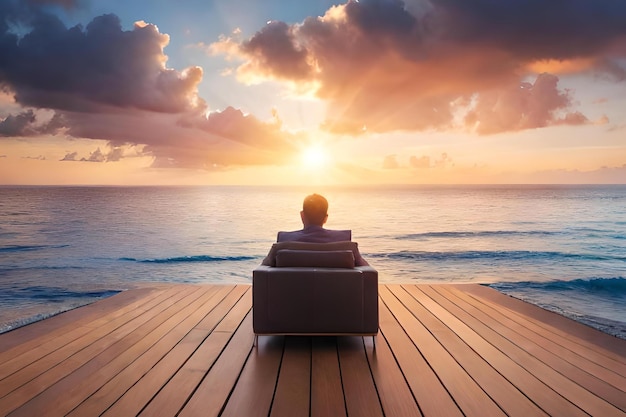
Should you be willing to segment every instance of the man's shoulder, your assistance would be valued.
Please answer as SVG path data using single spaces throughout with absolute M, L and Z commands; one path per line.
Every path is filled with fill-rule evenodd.
M 323 229 L 325 230 L 328 237 L 332 239 L 332 241 L 350 241 L 351 239 L 351 230 L 333 230 Z
M 277 241 L 280 242 L 293 241 L 316 242 L 320 243 L 342 241 L 351 241 L 351 230 L 336 230 L 320 228 L 314 229 L 305 229 L 294 231 L 284 231 L 278 232 Z

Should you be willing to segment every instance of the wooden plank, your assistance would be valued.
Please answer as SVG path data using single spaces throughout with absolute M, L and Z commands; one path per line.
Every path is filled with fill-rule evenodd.
M 407 286 L 403 288 L 440 320 L 450 327 L 461 341 L 475 352 L 483 366 L 478 368 L 475 363 L 475 358 L 458 353 L 459 349 L 458 342 L 445 344 L 452 353 L 485 390 L 495 400 L 511 415 L 544 415 L 545 413 L 566 412 L 570 415 L 584 415 L 581 411 L 562 398 L 555 392 L 541 382 L 537 377 L 520 366 L 505 354 L 475 333 L 470 326 L 465 327 L 461 324 L 455 325 L 454 320 L 458 319 L 459 313 L 455 307 L 444 298 L 430 299 L 427 295 L 432 295 L 429 287 L 425 286 Z M 489 367 L 485 367 L 483 363 L 488 363 Z M 461 314 L 462 318 L 469 319 Z
M 503 306 L 522 315 L 527 320 L 545 328 L 576 344 L 589 347 L 596 352 L 601 352 L 615 360 L 616 364 L 626 366 L 626 341 L 607 334 L 591 327 L 567 318 L 559 314 L 541 308 L 502 293 L 492 288 L 483 285 L 451 284 L 465 292 L 479 297 L 483 300 L 492 302 Z
M 325 417 L 329 416 L 338 417 L 346 417 L 346 410 L 340 371 L 337 344 L 337 338 L 333 336 L 326 337 L 315 337 L 312 341 L 311 374 L 311 417 Z
M 399 308 L 398 304 L 392 312 L 384 301 L 391 295 L 386 288 L 379 291 L 385 295 L 379 304 L 380 328 L 382 334 L 388 343 L 424 416 L 451 417 L 462 417 L 462 413 L 448 391 L 402 327 L 400 323 L 410 323 L 414 318 L 408 310 Z
M 413 286 L 407 286 L 413 295 L 457 334 L 463 338 L 467 344 L 486 360 L 493 363 L 498 357 L 505 361 L 501 366 L 495 365 L 502 374 L 510 374 L 509 381 L 514 382 L 519 381 L 520 373 L 519 368 L 522 368 L 532 375 L 536 375 L 546 386 L 542 389 L 538 389 L 538 384 L 523 391 L 547 412 L 552 415 L 564 412 L 569 405 L 570 409 L 565 413 L 570 416 L 580 414 L 581 409 L 592 415 L 616 415 L 619 410 L 607 402 L 599 398 L 539 361 L 534 357 L 516 346 L 495 332 L 491 332 L 487 340 L 470 328 L 462 321 L 446 310 L 429 297 L 420 294 L 425 294 Z M 550 389 L 561 395 L 549 399 L 541 398 L 544 394 L 549 393 Z M 481 325 L 475 320 L 474 324 L 477 328 Z M 508 352 L 505 359 L 502 350 Z
M 311 367 L 311 337 L 304 337 L 292 336 L 286 338 L 285 347 L 278 380 L 270 415 L 276 417 L 286 416 L 295 417 L 308 417 L 310 413 Z
M 85 356 L 80 366 L 16 410 L 12 413 L 15 417 L 52 414 L 61 416 L 65 415 L 100 387 L 105 382 L 112 378 L 148 349 L 163 340 L 171 349 L 191 328 L 194 321 L 193 313 L 208 299 L 213 296 L 216 289 L 212 287 L 197 287 L 198 290 L 182 300 L 179 306 L 164 311 L 133 332 L 120 339 L 115 343 L 89 357 Z M 195 322 L 200 321 L 197 317 Z
M 482 389 L 456 360 L 433 335 L 452 334 L 451 330 L 443 324 L 432 320 L 429 327 L 424 325 L 420 320 L 423 315 L 429 315 L 429 312 L 399 286 L 388 285 L 379 291 L 385 302 L 393 312 L 405 309 L 409 311 L 410 315 L 404 314 L 398 317 L 402 326 L 437 375 L 460 408 L 465 416 L 504 416 L 505 414 L 498 406 Z
M 475 337 L 471 334 L 461 333 L 452 328 L 453 332 L 441 332 L 435 335 L 437 339 L 481 388 L 509 416 L 525 417 L 529 415 L 538 416 L 547 415 L 531 401 L 496 369 L 467 345 L 462 337 Z M 428 309 L 429 313 L 422 313 L 416 312 L 426 327 L 433 326 L 435 320 L 449 325 L 440 312 L 433 311 L 433 305 L 425 305 L 426 298 L 420 296 L 419 290 L 425 291 L 428 287 L 422 285 L 418 288 L 413 285 L 404 285 L 403 289 L 413 296 L 420 304 Z M 501 365 L 508 366 L 506 359 L 503 355 Z M 530 374 L 525 377 L 532 377 Z
M 167 316 L 167 309 L 175 308 L 176 302 L 193 292 L 198 291 L 198 288 L 186 287 L 149 311 L 134 318 L 127 322 L 120 325 L 117 321 L 104 325 L 83 337 L 46 356 L 0 382 L 0 392 L 9 392 L 9 394 L 0 399 L 0 409 L 13 410 L 23 404 L 78 368 L 99 352 L 114 344 L 126 336 L 134 334 L 139 337 L 141 335 L 135 331 L 152 320 L 152 326 Z M 157 318 L 156 322 L 152 319 Z
M 533 355 L 560 373 L 596 395 L 605 399 L 622 410 L 626 410 L 626 377 L 619 375 L 613 371 L 600 366 L 584 357 L 580 356 L 556 343 L 551 338 L 547 338 L 532 331 L 515 321 L 508 318 L 506 309 L 498 309 L 497 306 L 489 305 L 478 302 L 475 298 L 465 295 L 458 290 L 450 287 L 436 286 L 434 290 L 456 300 L 457 304 L 466 312 L 482 322 L 489 328 L 505 337 L 525 351 Z
M 88 306 L 31 325 L 38 327 L 39 336 L 28 326 L 0 336 L 0 376 L 0 415 L 68 415 L 249 416 L 288 415 L 335 416 L 364 415 L 440 416 L 529 415 L 606 415 L 626 415 L 624 388 L 626 360 L 620 355 L 626 342 L 606 335 L 600 342 L 584 339 L 598 333 L 546 311 L 479 286 L 430 286 L 426 285 L 380 285 L 380 330 L 375 348 L 370 337 L 260 337 L 258 347 L 252 347 L 251 286 L 160 286 L 132 294 L 125 292 Z M 19 342 L 5 342 L 9 334 L 21 335 Z
M 267 337 L 259 337 L 257 345 L 250 354 L 234 390 L 221 414 L 221 417 L 265 417 L 269 415 L 275 390 L 284 349 L 285 338 L 281 336 L 269 336 Z
M 252 331 L 252 315 L 250 311 L 224 350 L 192 396 L 178 415 L 184 417 L 201 415 L 207 417 L 218 416 L 225 404 L 236 382 L 253 347 L 254 337 Z M 146 415 L 162 416 L 161 409 L 155 409 L 155 413 Z
M 113 379 L 129 366 L 141 364 L 141 358 L 149 358 L 148 363 L 152 365 L 178 344 L 191 331 L 193 327 L 205 314 L 202 308 L 219 291 L 218 287 L 202 287 L 197 299 L 184 299 L 184 308 L 174 313 L 151 331 L 140 338 L 125 338 L 114 345 L 101 352 L 78 369 L 45 391 L 25 405 L 21 411 L 23 415 L 37 415 L 49 408 L 53 409 L 60 415 L 65 415 L 86 399 L 101 388 L 103 384 Z M 191 341 L 197 341 L 196 348 L 199 343 L 197 334 L 192 334 Z
M 167 352 L 160 358 L 160 345 L 157 352 L 150 352 L 157 349 L 156 345 L 113 378 L 107 382 L 96 392 L 74 409 L 68 416 L 100 415 L 126 393 L 128 393 L 127 398 L 133 398 L 134 411 L 136 415 L 193 353 L 206 338 L 211 330 L 201 330 L 196 327 L 187 334 L 171 351 Z M 232 287 L 228 286 L 219 286 L 219 292 L 200 311 L 204 311 L 206 316 L 203 322 L 213 321 L 213 327 L 219 322 L 232 307 L 246 289 L 245 286 Z
M 620 359 L 615 353 L 606 351 L 602 346 L 594 344 L 590 341 L 577 338 L 568 333 L 564 333 L 561 329 L 555 328 L 540 321 L 540 317 L 545 317 L 547 322 L 554 322 L 553 313 L 541 308 L 531 305 L 526 306 L 523 311 L 528 312 L 532 312 L 532 316 L 524 316 L 522 312 L 511 309 L 496 302 L 496 299 L 492 300 L 479 297 L 473 294 L 467 294 L 467 297 L 472 297 L 480 304 L 499 311 L 509 319 L 525 327 L 557 345 L 557 351 L 562 351 L 571 352 L 615 373 L 619 375 L 626 375 L 626 357 Z M 626 346 L 626 341 L 613 337 L 614 341 L 613 345 L 622 345 Z M 567 323 L 573 321 L 563 317 L 559 318 Z M 591 329 L 593 335 L 596 329 Z M 505 300 L 509 297 L 497 299 Z M 605 338 L 609 335 L 602 334 Z M 488 289 L 494 292 L 496 290 Z
M 386 416 L 418 417 L 422 416 L 416 401 L 398 364 L 396 361 L 385 337 L 381 334 L 377 338 L 375 347 L 370 337 L 365 338 L 367 356 L 383 410 Z
M 100 315 L 88 314 L 84 316 L 78 314 L 82 309 L 76 309 L 53 318 L 64 316 L 63 325 L 58 327 L 53 324 L 48 332 L 47 326 L 39 326 L 40 322 L 45 324 L 46 320 L 27 326 L 17 330 L 29 329 L 29 336 L 35 332 L 30 330 L 31 326 L 42 332 L 39 338 L 26 341 L 22 344 L 7 350 L 0 355 L 0 380 L 1 380 L 47 355 L 84 336 L 93 330 L 94 326 L 89 323 L 95 319 L 102 319 L 102 314 L 112 322 L 119 320 L 124 321 L 123 317 L 134 317 L 138 311 L 145 311 L 174 294 L 175 290 L 168 294 L 163 291 L 159 292 L 153 291 L 133 291 L 132 297 L 127 297 L 126 292 L 102 301 L 104 305 L 113 309 L 119 307 L 118 309 L 107 312 L 100 306 L 96 311 L 103 313 Z M 0 340 L 11 339 L 15 332 L 11 332 L 0 335 Z M 120 296 L 122 303 L 112 301 Z M 146 298 L 135 299 L 141 294 Z M 76 322 L 72 324 L 70 318 L 75 318 Z M 123 304 L 131 300 L 135 301 L 128 304 Z M 18 335 L 17 340 L 23 339 Z
M 217 309 L 212 312 L 214 319 L 221 322 L 214 328 L 222 331 L 213 331 L 194 352 L 181 368 L 175 369 L 173 374 L 168 372 L 172 363 L 166 362 L 158 365 L 155 370 L 142 377 L 140 381 L 128 391 L 101 415 L 106 416 L 114 416 L 139 415 L 142 411 L 146 415 L 175 415 L 180 410 L 224 349 L 235 331 L 227 326 L 222 326 L 225 316 L 236 315 L 241 321 L 250 309 L 251 301 L 250 288 L 248 287 L 244 295 L 237 299 L 231 299 L 227 302 L 219 305 L 227 309 Z M 208 326 L 208 321 L 204 321 Z M 229 312 L 224 315 L 225 311 Z
M 384 416 L 380 402 L 367 360 L 362 337 L 354 336 L 351 337 L 346 336 L 337 338 L 341 375 L 346 404 L 347 414 L 350 416 Z

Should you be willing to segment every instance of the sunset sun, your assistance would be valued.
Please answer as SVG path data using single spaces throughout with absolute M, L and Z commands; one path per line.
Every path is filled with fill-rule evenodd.
M 301 156 L 301 161 L 304 167 L 309 168 L 321 168 L 327 165 L 329 161 L 329 158 L 327 153 L 324 149 L 317 146 L 313 146 L 307 148 L 302 151 Z

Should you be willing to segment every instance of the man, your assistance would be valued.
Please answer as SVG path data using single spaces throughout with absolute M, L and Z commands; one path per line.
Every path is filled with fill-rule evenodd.
M 308 196 L 304 199 L 302 211 L 300 213 L 302 222 L 304 227 L 300 230 L 288 232 L 278 231 L 277 242 L 297 241 L 315 243 L 325 243 L 347 241 L 351 241 L 351 230 L 330 230 L 323 227 L 328 218 L 328 201 L 322 196 L 318 194 L 313 194 Z M 361 257 L 360 253 L 355 253 L 355 264 L 358 266 L 364 266 L 369 264 Z

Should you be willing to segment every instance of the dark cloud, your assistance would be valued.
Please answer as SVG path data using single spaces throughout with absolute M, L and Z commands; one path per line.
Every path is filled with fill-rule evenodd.
M 30 136 L 35 133 L 31 126 L 36 120 L 34 112 L 32 110 L 28 110 L 17 115 L 10 115 L 0 122 L 0 136 L 10 137 L 19 136 Z
M 306 78 L 310 76 L 312 69 L 307 61 L 307 52 L 296 45 L 293 41 L 293 29 L 284 22 L 274 21 L 267 24 L 258 34 L 242 44 L 242 50 L 250 56 L 255 57 L 254 61 L 260 69 L 266 66 L 270 66 L 274 71 L 284 77 L 297 80 Z
M 83 1 L 79 0 L 25 0 L 25 2 L 35 7 L 51 5 L 56 6 L 60 6 L 68 10 L 74 9 L 78 8 Z
M 532 66 L 570 61 L 577 62 L 576 71 L 593 71 L 606 74 L 617 80 L 624 79 L 625 70 L 619 60 L 626 57 L 626 3 L 609 0 L 560 0 L 547 3 L 541 0 L 455 0 L 409 1 L 407 5 L 399 0 L 361 0 L 330 8 L 323 17 L 306 19 L 300 24 L 289 25 L 275 21 L 244 42 L 224 38 L 213 46 L 213 51 L 236 54 L 245 61 L 237 71 L 243 80 L 264 77 L 317 85 L 316 95 L 329 103 L 328 117 L 323 127 L 334 132 L 355 134 L 367 131 L 446 129 L 454 123 L 457 112 L 471 108 L 477 97 L 482 106 L 469 117 L 480 123 L 482 133 L 530 128 L 562 123 L 586 123 L 586 117 L 575 112 L 571 93 L 559 88 L 557 76 L 551 76 L 549 85 L 533 85 L 532 99 L 542 107 L 535 111 L 518 104 L 519 95 L 505 96 L 522 85 L 524 78 L 533 73 Z M 484 108 L 494 97 L 501 97 L 500 105 Z M 539 100 L 546 97 L 552 107 L 546 108 Z
M 514 51 L 516 56 L 528 59 L 568 59 L 584 56 L 596 56 L 626 34 L 626 3 L 621 1 L 607 0 L 558 0 L 546 2 L 542 0 L 495 1 L 491 0 L 429 0 L 434 7 L 433 20 L 444 29 L 443 38 L 465 44 L 492 45 L 500 49 Z
M 202 68 L 194 67 L 179 71 L 166 67 L 167 56 L 163 53 L 170 37 L 159 32 L 156 26 L 139 22 L 129 31 L 123 30 L 118 17 L 114 15 L 98 16 L 85 26 L 66 27 L 58 17 L 46 11 L 51 4 L 71 8 L 78 4 L 72 1 L 26 1 L 9 0 L 0 2 L 0 89 L 14 95 L 16 104 L 28 110 L 0 121 L 0 136 L 16 137 L 63 133 L 69 137 L 106 140 L 111 152 L 105 153 L 100 148 L 80 160 L 76 153 L 70 152 L 61 160 L 98 162 L 118 161 L 124 158 L 124 145 L 139 145 L 145 154 L 155 158 L 155 165 L 212 169 L 216 166 L 273 164 L 283 160 L 298 139 L 284 131 L 277 120 L 265 122 L 231 107 L 205 116 L 208 106 L 198 95 L 198 85 L 202 79 Z M 54 110 L 54 116 L 46 122 L 38 121 L 37 108 Z M 269 30 L 279 40 L 281 26 Z M 13 30 L 16 26 L 21 28 L 19 36 Z M 251 52 L 256 46 L 251 42 Z
M 13 92 L 17 103 L 26 106 L 64 110 L 90 112 L 112 111 L 110 108 L 127 108 L 170 113 L 185 111 L 205 105 L 197 96 L 197 86 L 202 78 L 202 70 L 197 66 L 181 71 L 165 68 L 166 57 L 163 50 L 169 41 L 169 36 L 160 33 L 154 25 L 138 24 L 130 31 L 122 30 L 119 18 L 114 15 L 104 15 L 96 18 L 84 28 L 80 26 L 68 28 L 55 16 L 38 9 L 25 14 L 16 6 L 10 10 L 5 3 L 4 8 L 8 13 L 3 20 L 0 36 L 0 85 L 6 90 Z M 32 29 L 21 38 L 11 32 L 7 23 L 10 19 Z
M 0 137 L 24 137 L 48 134 L 56 134 L 63 126 L 62 118 L 58 115 L 53 116 L 52 119 L 44 123 L 38 123 L 37 117 L 35 113 L 31 108 L 16 115 L 8 115 L 5 119 L 0 121 Z

